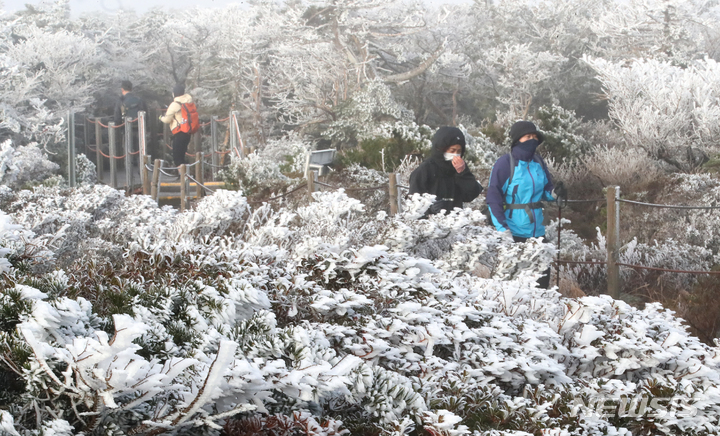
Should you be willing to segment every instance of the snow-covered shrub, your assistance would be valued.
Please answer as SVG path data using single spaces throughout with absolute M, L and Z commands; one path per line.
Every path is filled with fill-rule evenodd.
M 559 160 L 581 156 L 585 154 L 590 146 L 590 143 L 579 133 L 582 123 L 575 113 L 553 104 L 552 106 L 543 106 L 534 114 L 537 119 L 537 126 L 545 134 L 544 148 L 549 152 L 551 156 Z
M 96 167 L 95 163 L 88 159 L 85 154 L 79 154 L 76 158 L 76 183 L 83 185 L 93 185 L 97 183 L 97 174 Z
M 270 139 L 258 154 L 274 162 L 277 162 L 282 172 L 287 173 L 298 173 L 303 174 L 308 152 L 313 149 L 313 145 L 296 133 L 291 133 L 278 139 Z
M 661 174 L 655 160 L 650 157 L 645 150 L 640 148 L 618 147 L 610 148 L 602 146 L 593 148 L 582 160 L 588 171 L 601 180 L 604 185 L 617 185 L 624 189 L 636 188 L 645 185 L 650 181 L 656 180 Z
M 281 173 L 280 166 L 283 162 L 275 160 L 273 156 L 266 156 L 265 154 L 253 153 L 244 158 L 240 158 L 232 157 L 231 163 L 228 168 L 221 170 L 220 175 L 226 184 L 237 187 L 247 194 L 256 193 L 267 189 L 278 188 L 288 183 L 290 179 Z
M 720 399 L 718 351 L 687 334 L 679 319 L 655 304 L 642 311 L 604 296 L 567 300 L 554 291 L 538 290 L 531 271 L 488 280 L 461 272 L 474 257 L 531 263 L 545 256 L 532 244 L 512 244 L 505 235 L 490 231 L 477 211 L 465 210 L 418 220 L 432 201 L 431 196 L 416 196 L 406 203 L 403 214 L 382 220 L 364 215 L 361 204 L 340 192 L 316 192 L 315 201 L 296 209 L 249 208 L 240 193 L 227 192 L 207 197 L 200 211 L 180 213 L 159 208 L 144 197 L 126 198 L 116 190 L 83 187 L 73 191 L 44 188 L 23 194 L 33 202 L 15 202 L 12 217 L 53 237 L 70 218 L 49 219 L 72 211 L 89 231 L 103 224 L 96 236 L 123 252 L 114 259 L 98 258 L 38 275 L 27 269 L 11 269 L 1 287 L 0 309 L 17 314 L 15 323 L 2 324 L 1 340 L 27 351 L 3 355 L 15 365 L 24 384 L 10 392 L 19 407 L 9 408 L 1 423 L 20 433 L 70 425 L 72 434 L 110 427 L 123 432 L 146 432 L 156 428 L 184 435 L 214 432 L 238 415 L 244 426 L 266 423 L 321 425 L 318 434 L 374 434 L 421 427 L 431 434 L 516 434 L 519 427 L 532 434 L 561 427 L 571 435 L 626 434 L 634 426 L 653 426 L 668 435 L 702 427 L 716 433 Z M 682 409 L 630 418 L 598 415 L 589 400 L 618 404 L 622 397 L 673 398 L 696 409 L 695 417 L 684 417 Z M 434 261 L 409 253 L 422 239 L 439 254 Z M 216 222 L 198 232 L 188 222 L 208 222 L 217 214 Z M 245 223 L 242 233 L 236 230 L 235 221 Z M 443 249 L 443 239 L 454 240 Z
M 466 146 L 466 153 L 464 157 L 471 171 L 477 176 L 480 171 L 489 173 L 496 160 L 507 151 L 503 151 L 502 147 L 498 147 L 493 141 L 480 131 L 478 131 L 472 135 L 467 132 L 462 126 L 459 127 L 465 132 Z
M 25 146 L 13 147 L 11 140 L 6 140 L 0 146 L 0 184 L 6 185 L 16 189 L 28 183 L 38 183 L 49 177 L 60 168 L 58 165 L 48 160 L 47 155 L 39 148 L 37 143 L 32 143 Z

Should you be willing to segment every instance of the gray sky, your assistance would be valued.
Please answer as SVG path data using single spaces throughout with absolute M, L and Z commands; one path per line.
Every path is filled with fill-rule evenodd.
M 200 1 L 196 0 L 69 0 L 72 15 L 75 16 L 85 12 L 96 11 L 115 12 L 121 9 L 132 9 L 139 13 L 143 13 L 153 7 L 159 6 L 165 9 L 175 8 L 182 9 L 190 8 L 195 6 L 208 7 L 223 7 L 230 4 L 244 4 L 244 0 L 204 0 Z M 24 8 L 24 4 L 39 4 L 43 0 L 0 0 L 3 5 L 3 9 L 8 12 L 13 12 Z M 425 0 L 430 4 L 452 4 L 469 3 L 473 0 Z

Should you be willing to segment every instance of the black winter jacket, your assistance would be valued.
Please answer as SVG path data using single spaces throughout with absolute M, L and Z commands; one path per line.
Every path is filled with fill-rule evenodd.
M 409 181 L 409 193 L 427 193 L 436 195 L 436 204 L 430 207 L 429 213 L 436 213 L 443 209 L 449 211 L 456 207 L 463 208 L 463 202 L 469 202 L 475 199 L 482 191 L 482 187 L 467 167 L 462 173 L 457 172 L 451 162 L 444 159 L 441 147 L 434 143 L 430 157 L 426 159 L 411 173 Z M 462 156 L 465 152 L 465 147 L 462 143 Z

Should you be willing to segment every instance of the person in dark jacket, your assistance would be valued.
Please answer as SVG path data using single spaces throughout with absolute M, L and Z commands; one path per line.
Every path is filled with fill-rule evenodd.
M 137 117 L 139 111 L 143 111 L 147 112 L 147 108 L 144 101 L 132 93 L 132 83 L 128 80 L 123 80 L 121 83 L 121 95 L 115 107 L 114 114 L 114 121 L 117 126 L 123 123 L 126 116 L 133 119 Z
M 420 193 L 427 193 L 436 195 L 436 202 L 428 209 L 428 214 L 434 214 L 443 210 L 450 211 L 456 207 L 463 208 L 463 202 L 469 202 L 475 199 L 482 191 L 482 187 L 469 170 L 462 157 L 465 152 L 465 137 L 462 131 L 455 127 L 444 126 L 438 129 L 432 139 L 432 146 L 431 155 L 427 158 L 411 173 L 409 183 L 409 194 Z
M 139 111 L 145 111 L 147 114 L 147 108 L 145 102 L 132 93 L 132 83 L 128 80 L 121 81 L 121 95 L 115 107 L 114 114 L 114 120 L 116 127 L 124 123 L 126 117 L 133 119 L 137 119 Z M 139 150 L 139 133 L 138 122 L 133 122 L 131 127 L 132 135 L 132 152 Z M 118 129 L 120 137 L 121 150 L 124 149 L 124 140 L 125 128 Z M 138 157 L 131 158 L 136 165 L 138 161 Z
M 515 242 L 523 242 L 532 237 L 542 237 L 544 242 L 545 229 L 543 222 L 544 218 L 541 201 L 554 201 L 559 197 L 566 198 L 566 191 L 562 182 L 554 184 L 550 173 L 542 157 L 536 153 L 537 147 L 543 142 L 544 136 L 531 121 L 517 121 L 510 129 L 511 148 L 510 153 L 504 155 L 497 160 L 493 167 L 486 195 L 486 201 L 490 210 L 492 221 L 498 231 L 510 231 Z M 543 289 L 549 287 L 549 269 L 538 282 Z

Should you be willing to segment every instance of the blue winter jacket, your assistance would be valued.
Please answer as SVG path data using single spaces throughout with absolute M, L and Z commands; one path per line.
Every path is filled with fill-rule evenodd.
M 510 153 L 500 157 L 493 167 L 486 195 L 486 201 L 490 209 L 493 223 L 499 232 L 509 229 L 514 236 L 526 238 L 533 237 L 543 237 L 545 233 L 543 210 L 538 207 L 531 208 L 528 212 L 522 209 L 506 209 L 505 204 L 521 204 L 536 203 L 542 200 L 547 201 L 555 201 L 552 195 L 553 185 L 552 180 L 546 165 L 538 154 L 530 155 L 523 155 L 523 151 L 514 146 L 511 150 L 516 165 L 512 180 L 508 180 L 510 176 Z

